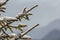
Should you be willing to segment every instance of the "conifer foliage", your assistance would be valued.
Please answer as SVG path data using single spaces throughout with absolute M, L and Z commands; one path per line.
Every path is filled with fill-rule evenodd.
M 15 22 L 20 21 L 20 22 L 25 19 L 25 20 L 29 20 L 27 21 L 31 20 L 29 18 L 29 16 L 33 14 L 30 13 L 30 11 L 38 6 L 39 5 L 36 5 L 31 8 L 27 10 L 25 7 L 22 12 L 23 13 L 17 14 L 17 16 L 16 17 L 12 17 L 4 16 L 3 18 L 3 15 L 0 19 L 0 31 L 1 35 L 0 33 L 0 39 L 4 40 L 7 39 L 8 40 L 16 36 L 16 35 L 13 30 L 13 28 L 20 31 L 20 35 L 15 38 L 18 40 L 18 38 L 21 38 L 34 28 L 38 26 L 39 24 L 36 25 L 31 28 L 25 32 L 24 32 L 22 28 L 27 27 L 27 25 L 25 24 L 18 24 L 18 26 L 12 25 L 11 24 Z M 6 8 L 7 7 L 4 7 L 7 3 L 9 0 L 4 1 L 6 2 L 1 2 L 0 5 L 0 12 L 5 12 Z M 12 34 L 8 34 L 6 31 L 9 29 L 10 30 Z

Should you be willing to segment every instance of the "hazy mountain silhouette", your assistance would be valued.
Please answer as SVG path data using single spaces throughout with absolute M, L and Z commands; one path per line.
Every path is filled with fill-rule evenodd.
M 42 40 L 60 40 L 60 30 L 53 30 L 53 31 L 46 35 Z
M 42 40 L 40 39 L 45 40 L 54 40 L 51 38 L 56 38 L 57 40 L 57 36 L 59 39 L 60 35 L 60 29 L 59 31 L 60 27 L 60 19 L 56 19 L 58 20 L 55 20 L 48 24 L 47 26 L 39 28 L 30 32 L 30 34 L 32 37 L 33 38 L 38 39 Z M 58 35 L 59 35 L 59 36 L 58 37 Z

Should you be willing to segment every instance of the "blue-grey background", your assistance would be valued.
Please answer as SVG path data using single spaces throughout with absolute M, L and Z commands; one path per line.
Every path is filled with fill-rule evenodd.
M 39 26 L 33 30 L 29 33 L 27 34 L 30 35 L 33 39 L 37 39 L 41 40 L 39 39 L 44 40 L 55 40 L 56 37 L 56 40 L 58 40 L 60 36 L 60 29 L 59 31 L 60 27 L 60 0 L 9 0 L 9 1 L 6 6 L 7 10 L 6 8 L 6 13 L 4 13 L 0 16 L 4 16 L 2 15 L 6 16 L 10 16 L 15 17 L 19 12 L 20 14 L 25 6 L 27 9 L 32 7 L 33 6 L 37 4 L 39 6 L 30 12 L 34 15 L 30 16 L 30 21 L 24 21 L 23 19 L 22 23 L 28 24 L 29 28 L 30 27 L 38 23 L 41 25 Z M 27 28 L 26 27 L 26 29 L 27 29 Z M 55 35 L 55 36 L 54 37 L 54 35 Z M 59 36 L 58 37 L 58 35 L 59 35 Z

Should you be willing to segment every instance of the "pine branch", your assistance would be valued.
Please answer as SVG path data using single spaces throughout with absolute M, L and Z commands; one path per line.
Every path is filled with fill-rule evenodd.
M 1 6 L 6 5 L 9 0 L 4 1 L 6 2 L 0 4 L 0 7 L 3 7 Z
M 4 36 L 1 37 L 8 39 L 6 40 L 9 40 L 9 38 L 12 38 L 11 35 L 10 35 L 6 33 L 7 29 L 8 29 L 12 32 L 10 33 L 14 33 L 15 32 L 11 29 L 15 28 L 17 31 L 17 29 L 21 31 L 19 32 L 22 33 L 19 37 L 21 38 L 22 37 L 32 30 L 33 29 L 39 25 L 39 24 L 36 25 L 29 29 L 25 32 L 24 31 L 22 28 L 27 27 L 27 25 L 21 24 L 20 24 L 17 26 L 13 25 L 13 27 L 11 24 L 16 21 L 17 22 L 18 21 L 20 20 L 20 23 L 22 19 L 29 20 L 30 20 L 29 17 L 29 16 L 33 14 L 29 13 L 31 10 L 38 6 L 39 5 L 36 5 L 34 6 L 28 10 L 27 11 L 25 7 L 22 13 L 23 14 L 20 14 L 15 17 L 17 20 L 15 20 L 13 17 L 13 19 L 9 17 L 5 17 L 5 19 L 3 18 L 4 19 L 0 21 L 0 27 L 1 25 L 0 29 L 2 33 L 3 31 L 2 35 Z M 4 3 L 0 4 L 0 12 L 6 12 L 4 11 L 6 8 L 1 6 L 5 5 L 8 1 L 9 0 L 6 0 Z M 4 35 L 5 34 L 5 37 Z M 15 35 L 14 34 L 14 36 L 15 36 Z M 15 38 L 15 40 L 16 40 L 16 39 Z

